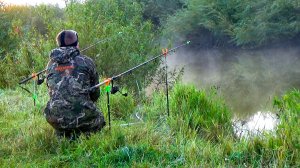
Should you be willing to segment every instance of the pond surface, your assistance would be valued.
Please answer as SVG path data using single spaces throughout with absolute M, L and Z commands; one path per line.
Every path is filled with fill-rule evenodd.
M 291 47 L 279 48 L 274 47 L 273 49 L 247 50 L 232 50 L 216 49 L 193 51 L 188 51 L 180 50 L 168 57 L 168 65 L 172 68 L 179 68 L 184 67 L 183 83 L 191 83 L 195 85 L 199 88 L 208 88 L 212 86 L 217 87 L 224 98 L 226 102 L 234 113 L 234 118 L 244 119 L 248 119 L 259 111 L 270 112 L 268 111 L 276 112 L 276 109 L 273 109 L 272 104 L 274 96 L 279 96 L 283 94 L 288 90 L 294 88 L 300 89 L 300 47 Z
M 254 136 L 262 136 L 264 132 L 270 132 L 274 131 L 278 124 L 280 123 L 279 116 L 269 111 L 265 112 L 267 111 L 262 112 L 260 111 L 254 114 L 246 120 L 237 120 L 233 119 L 233 127 L 235 135 L 240 138 L 248 138 Z

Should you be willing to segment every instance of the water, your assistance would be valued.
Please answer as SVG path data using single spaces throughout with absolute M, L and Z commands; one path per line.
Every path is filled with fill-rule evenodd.
M 233 126 L 235 135 L 240 138 L 246 138 L 246 139 L 253 136 L 263 136 L 263 133 L 267 132 L 269 133 L 275 130 L 280 121 L 279 122 L 279 117 L 275 114 L 269 111 L 267 112 L 262 112 L 260 111 L 255 114 L 254 114 L 246 120 L 237 120 L 233 119 Z
M 292 88 L 296 88 L 300 89 L 300 47 L 285 47 L 279 48 L 253 50 L 232 50 L 216 49 L 192 51 L 187 51 L 181 50 L 174 54 L 168 57 L 168 65 L 172 68 L 184 67 L 183 83 L 192 83 L 200 88 L 207 88 L 212 86 L 216 86 L 225 99 L 226 102 L 234 113 L 234 117 L 237 118 L 246 120 L 248 119 L 259 111 L 268 111 L 277 112 L 272 106 L 274 96 L 279 96 L 283 94 L 288 90 Z

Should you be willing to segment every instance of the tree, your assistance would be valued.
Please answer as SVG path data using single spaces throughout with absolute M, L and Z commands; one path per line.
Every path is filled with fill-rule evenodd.
M 161 26 L 161 25 L 169 15 L 171 15 L 177 12 L 177 10 L 179 10 L 183 8 L 186 0 L 137 0 L 138 2 L 142 4 L 143 10 L 143 18 L 146 20 L 151 20 L 153 24 L 157 26 Z
M 167 34 L 174 33 L 174 32 L 179 34 L 184 38 L 191 37 L 195 40 L 199 39 L 199 36 L 208 34 L 208 38 L 203 38 L 205 41 L 211 39 L 211 46 L 233 45 L 242 46 L 250 46 L 255 47 L 265 45 L 271 42 L 274 42 L 295 37 L 299 34 L 300 25 L 299 2 L 296 0 L 291 0 L 287 1 L 283 0 L 276 0 L 272 1 L 264 0 L 254 0 L 248 1 L 230 0 L 226 1 L 220 0 L 188 0 L 187 8 L 177 13 L 168 19 L 168 23 L 165 25 Z

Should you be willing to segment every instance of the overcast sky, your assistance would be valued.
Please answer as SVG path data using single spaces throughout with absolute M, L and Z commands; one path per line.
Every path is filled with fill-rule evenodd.
M 65 3 L 64 0 L 1 0 L 8 4 L 24 5 L 33 5 L 44 4 L 42 3 L 47 4 L 54 4 L 52 5 L 58 4 L 61 8 L 64 7 L 65 7 Z

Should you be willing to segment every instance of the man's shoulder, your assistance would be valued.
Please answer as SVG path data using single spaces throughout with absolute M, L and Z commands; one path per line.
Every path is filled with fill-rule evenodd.
M 79 55 L 75 58 L 76 62 L 80 65 L 86 65 L 90 67 L 90 66 L 94 66 L 94 62 L 93 59 L 87 56 L 83 55 L 79 54 L 81 55 Z
M 85 55 L 79 54 L 81 55 L 76 56 L 79 58 L 85 61 L 94 62 L 93 59 Z

